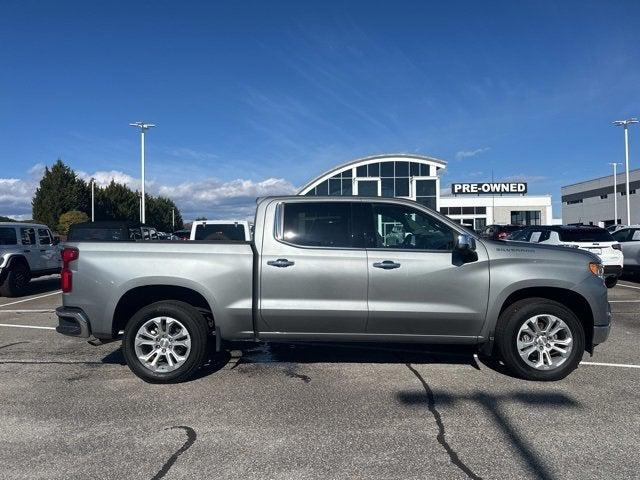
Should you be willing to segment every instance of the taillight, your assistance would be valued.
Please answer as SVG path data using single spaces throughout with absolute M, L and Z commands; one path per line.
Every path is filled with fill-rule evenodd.
M 72 288 L 72 273 L 69 267 L 70 262 L 77 260 L 79 257 L 79 250 L 74 247 L 67 247 L 62 250 L 62 260 L 63 264 L 61 272 L 61 288 L 63 293 L 67 293 L 71 292 Z
M 504 240 L 508 237 L 508 233 L 504 232 L 499 232 L 497 236 L 498 240 Z

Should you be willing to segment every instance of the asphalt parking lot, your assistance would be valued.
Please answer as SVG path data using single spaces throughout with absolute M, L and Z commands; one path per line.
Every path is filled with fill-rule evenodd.
M 396 479 L 495 479 L 520 478 L 573 479 L 640 478 L 640 284 L 627 279 L 609 292 L 614 314 L 612 336 L 567 379 L 553 383 L 528 382 L 510 377 L 498 366 L 478 359 L 471 351 L 410 346 L 328 345 L 259 345 L 237 350 L 208 364 L 194 381 L 177 385 L 147 385 L 127 370 L 117 342 L 97 347 L 56 334 L 54 308 L 61 303 L 56 278 L 34 280 L 29 295 L 16 299 L 0 298 L 0 479 L 96 478 L 173 479 L 192 478 L 295 479 L 357 478 Z

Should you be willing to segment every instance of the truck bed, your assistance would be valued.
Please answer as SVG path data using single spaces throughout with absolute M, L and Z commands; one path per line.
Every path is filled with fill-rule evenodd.
M 216 327 L 227 337 L 253 339 L 252 302 L 252 287 L 254 254 L 252 244 L 248 242 L 193 242 L 153 241 L 149 242 L 71 242 L 64 245 L 79 249 L 79 257 L 71 268 L 73 275 L 73 294 L 63 294 L 63 306 L 68 307 L 81 307 L 91 321 L 92 334 L 98 338 L 108 339 L 117 334 L 117 322 L 112 326 L 120 302 L 155 294 L 163 285 L 187 289 L 197 292 L 208 303 L 216 320 Z

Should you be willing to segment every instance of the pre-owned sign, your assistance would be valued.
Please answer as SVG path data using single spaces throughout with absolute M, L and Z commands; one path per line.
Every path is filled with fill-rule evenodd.
M 521 182 L 513 182 L 511 183 L 453 183 L 451 187 L 451 192 L 454 194 L 521 194 L 527 193 L 527 183 Z

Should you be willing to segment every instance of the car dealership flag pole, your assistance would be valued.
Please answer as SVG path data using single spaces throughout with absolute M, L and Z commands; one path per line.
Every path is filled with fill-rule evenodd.
M 626 177 L 625 182 L 626 186 L 625 190 L 626 200 L 627 217 L 627 221 L 626 225 L 631 225 L 630 199 L 629 176 L 629 153 L 628 130 L 628 126 L 639 121 L 635 118 L 629 118 L 631 119 L 615 121 L 613 123 L 614 126 L 621 126 L 624 128 L 625 148 L 625 173 Z
M 146 219 L 145 217 L 146 213 L 145 202 L 145 131 L 156 126 L 153 124 L 149 124 L 142 122 L 136 122 L 129 125 L 131 126 L 140 128 L 141 132 L 141 212 L 140 216 L 141 221 L 144 225 Z
M 95 179 L 92 178 L 91 181 L 91 221 L 94 222 L 95 220 Z

